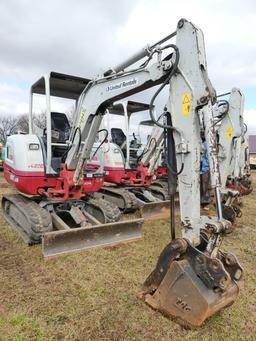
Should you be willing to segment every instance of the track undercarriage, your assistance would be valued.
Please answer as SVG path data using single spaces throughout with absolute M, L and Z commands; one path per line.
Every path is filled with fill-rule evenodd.
M 101 198 L 94 198 L 88 195 L 84 200 L 52 201 L 45 201 L 28 198 L 19 194 L 14 195 L 7 195 L 2 198 L 2 207 L 5 218 L 18 233 L 27 244 L 31 245 L 39 243 L 43 240 L 43 252 L 46 257 L 98 246 L 112 246 L 121 243 L 134 241 L 141 238 L 141 231 L 142 219 L 131 220 L 119 222 L 121 213 L 119 209 L 114 205 Z
M 169 199 L 168 192 L 166 187 L 162 187 L 156 184 L 152 184 L 151 186 L 125 186 L 121 187 L 115 186 L 105 186 L 98 192 L 94 194 L 98 198 L 102 198 L 113 203 L 118 206 L 123 213 L 127 213 L 134 212 L 139 209 L 142 217 L 146 219 L 154 219 L 165 218 L 169 216 L 170 204 Z
M 241 196 L 248 195 L 252 192 L 253 188 L 252 187 L 250 178 L 248 176 L 244 176 L 240 178 L 235 180 L 229 179 L 228 182 L 227 187 L 231 189 L 236 190 L 240 193 Z

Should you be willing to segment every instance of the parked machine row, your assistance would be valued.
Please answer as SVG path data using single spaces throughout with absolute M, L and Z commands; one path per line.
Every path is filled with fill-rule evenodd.
M 188 326 L 199 326 L 211 315 L 234 302 L 239 292 L 239 282 L 243 275 L 243 270 L 235 255 L 220 249 L 222 238 L 230 229 L 235 217 L 241 214 L 240 204 L 241 194 L 248 194 L 251 189 L 249 177 L 247 136 L 243 118 L 243 96 L 239 89 L 232 89 L 229 100 L 220 100 L 208 76 L 203 34 L 200 29 L 185 19 L 178 21 L 177 30 L 154 44 L 144 48 L 130 58 L 93 79 L 88 79 L 51 72 L 41 78 L 31 86 L 29 120 L 29 134 L 9 136 L 6 147 L 5 178 L 18 190 L 18 194 L 3 196 L 2 209 L 7 220 L 20 234 L 28 244 L 42 242 L 45 257 L 100 246 L 109 246 L 140 239 L 143 218 L 119 220 L 122 214 L 140 209 L 145 216 L 169 213 L 172 239 L 161 253 L 155 268 L 145 281 L 138 296 L 153 308 Z M 201 135 L 202 131 L 206 139 L 211 179 L 211 187 L 214 192 L 216 212 L 214 216 L 201 215 L 200 206 L 200 156 L 202 144 Z M 144 146 L 134 135 L 129 137 L 130 116 L 147 110 L 151 119 L 146 121 L 153 129 Z M 46 102 L 46 128 L 41 131 L 33 125 L 33 106 L 35 93 L 44 95 Z M 75 101 L 75 108 L 71 125 L 64 113 L 51 112 L 51 95 Z M 131 96 L 159 85 L 149 104 L 129 100 Z M 126 126 L 126 134 L 118 127 L 105 127 L 103 123 L 110 120 L 110 115 L 124 116 Z M 156 108 L 155 99 L 165 86 L 169 91 L 165 108 Z M 181 239 L 175 236 L 175 209 L 179 204 Z M 169 41 L 176 37 L 175 44 Z

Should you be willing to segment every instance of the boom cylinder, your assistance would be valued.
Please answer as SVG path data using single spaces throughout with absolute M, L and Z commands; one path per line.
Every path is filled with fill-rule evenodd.
M 104 74 L 105 77 L 108 76 L 113 73 L 117 73 L 121 71 L 135 63 L 147 56 L 151 56 L 150 55 L 153 49 L 175 36 L 176 36 L 177 32 L 176 31 L 163 38 L 159 41 L 151 45 L 147 45 L 143 48 L 127 59 L 125 61 L 106 71 Z
M 135 63 L 141 59 L 145 57 L 150 55 L 150 46 L 148 45 L 142 49 L 127 59 L 123 62 L 108 70 L 104 73 L 104 76 L 107 76 L 114 72 L 115 73 L 117 73 L 123 70 L 127 67 Z

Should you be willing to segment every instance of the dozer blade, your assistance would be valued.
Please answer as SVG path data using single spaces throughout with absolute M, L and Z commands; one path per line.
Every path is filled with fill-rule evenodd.
M 170 201 L 168 200 L 164 201 L 162 201 L 146 203 L 144 204 L 140 207 L 140 211 L 141 217 L 145 219 L 146 220 L 156 220 L 160 219 L 169 218 L 170 216 Z
M 134 219 L 136 220 L 124 221 L 93 226 L 88 228 L 84 227 L 66 230 L 49 232 L 44 234 L 42 240 L 42 248 L 44 257 L 52 257 L 57 255 L 70 253 L 97 247 L 110 247 L 125 243 L 137 241 L 142 238 L 142 234 L 141 230 L 143 219 Z
M 187 327 L 196 327 L 201 325 L 207 318 L 223 308 L 233 303 L 238 295 L 239 289 L 237 283 L 241 278 L 243 271 L 237 261 L 235 256 L 231 254 L 222 254 L 220 258 L 211 258 L 193 247 L 184 239 L 176 239 L 163 250 L 160 256 L 156 267 L 146 280 L 143 287 L 143 292 L 138 296 L 154 309 L 160 311 L 166 316 L 172 317 L 179 323 Z

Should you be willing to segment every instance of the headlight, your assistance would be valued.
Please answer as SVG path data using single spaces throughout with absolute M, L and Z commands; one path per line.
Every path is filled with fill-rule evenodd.
M 30 143 L 29 146 L 29 150 L 39 150 L 39 144 L 34 143 Z

